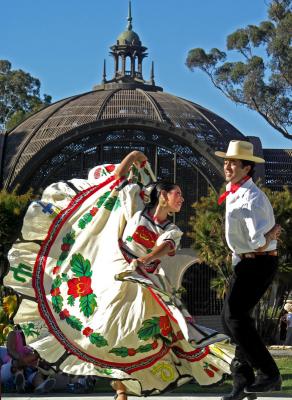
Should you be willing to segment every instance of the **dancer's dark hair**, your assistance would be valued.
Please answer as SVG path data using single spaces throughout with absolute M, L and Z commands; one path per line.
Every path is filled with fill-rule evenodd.
M 164 181 L 159 182 L 151 183 L 146 186 L 146 191 L 150 190 L 150 200 L 146 205 L 147 208 L 152 208 L 156 205 L 159 200 L 160 195 L 163 190 L 167 192 L 169 192 L 177 187 L 178 185 L 176 184 Z
M 247 174 L 248 176 L 253 177 L 253 176 L 255 172 L 255 162 L 247 160 L 240 160 L 243 168 L 246 166 L 250 166 L 251 167 L 248 173 Z

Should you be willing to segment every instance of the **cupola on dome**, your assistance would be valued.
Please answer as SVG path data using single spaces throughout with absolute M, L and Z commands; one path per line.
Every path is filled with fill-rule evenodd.
M 134 44 L 140 45 L 141 42 L 139 37 L 138 34 L 131 30 L 129 30 L 122 32 L 119 36 L 116 42 L 120 45 L 127 45 L 131 44 L 132 45 L 136 45 Z

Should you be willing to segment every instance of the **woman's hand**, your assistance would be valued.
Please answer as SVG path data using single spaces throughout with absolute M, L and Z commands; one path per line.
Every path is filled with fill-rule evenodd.
M 130 153 L 125 157 L 117 168 L 115 174 L 116 179 L 119 179 L 127 174 L 129 170 L 133 163 L 134 163 L 139 166 L 144 162 L 147 161 L 147 158 L 144 153 L 143 153 L 139 151 L 133 151 Z
M 147 161 L 148 161 L 148 160 L 144 153 L 143 153 L 139 151 L 134 151 L 135 155 L 134 154 L 135 159 L 134 163 L 139 167 L 139 166 Z
M 150 263 L 151 263 L 152 259 L 148 256 L 143 256 L 145 257 L 140 257 L 137 259 L 136 260 L 138 263 L 138 265 L 146 265 Z

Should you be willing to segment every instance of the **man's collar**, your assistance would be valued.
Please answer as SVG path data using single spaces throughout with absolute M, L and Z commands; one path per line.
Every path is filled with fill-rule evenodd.
M 243 196 L 247 189 L 248 189 L 253 185 L 253 181 L 251 177 L 241 185 L 236 192 L 237 195 L 239 196 Z M 226 185 L 226 189 L 227 191 L 230 190 L 231 184 L 231 182 L 230 182 Z

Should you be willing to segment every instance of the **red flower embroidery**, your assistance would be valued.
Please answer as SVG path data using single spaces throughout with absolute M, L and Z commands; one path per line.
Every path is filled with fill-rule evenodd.
M 58 296 L 60 294 L 60 290 L 58 286 L 57 288 L 52 289 L 50 293 L 51 293 L 52 296 Z
M 209 369 L 210 367 L 213 371 L 217 372 L 220 370 L 215 366 L 214 366 L 211 364 L 209 364 Z
M 57 266 L 53 268 L 53 274 L 57 274 L 60 270 L 60 268 L 61 267 Z
M 133 348 L 128 348 L 128 355 L 131 356 L 135 355 L 136 354 L 136 350 Z
M 100 177 L 101 169 L 102 168 L 97 168 L 94 172 L 94 178 L 97 179 Z
M 67 309 L 63 309 L 65 310 L 62 310 L 59 314 L 60 319 L 63 320 L 71 316 L 70 315 L 70 314 L 68 310 Z
M 113 172 L 115 169 L 115 165 L 111 164 L 112 165 L 107 165 L 105 168 L 107 172 Z
M 75 299 L 76 298 L 80 296 L 86 296 L 93 293 L 92 289 L 91 288 L 91 278 L 84 276 L 78 278 L 74 278 L 68 281 L 68 295 L 72 295 Z
M 151 344 L 152 349 L 156 349 L 158 347 L 158 343 L 159 342 L 155 341 Z
M 204 370 L 206 374 L 210 377 L 214 377 L 214 375 L 215 375 L 213 371 L 208 369 L 209 368 L 205 368 Z
M 85 335 L 87 337 L 91 335 L 93 332 L 93 331 L 90 327 L 86 327 L 82 332 L 84 336 Z
M 98 208 L 97 207 L 93 207 L 90 211 L 90 214 L 93 216 L 95 216 L 98 211 Z
M 61 247 L 61 250 L 65 252 L 68 252 L 70 249 L 70 245 L 66 243 L 63 243 Z
M 139 226 L 138 226 L 135 232 L 132 236 L 135 242 L 143 245 L 144 247 L 149 248 L 153 248 L 155 244 L 158 237 L 158 235 L 154 232 L 149 230 L 147 227 L 141 225 Z
M 169 318 L 166 316 L 163 316 L 159 317 L 159 325 L 161 333 L 163 336 L 167 336 L 171 333 L 172 329 L 172 328 L 170 324 Z

